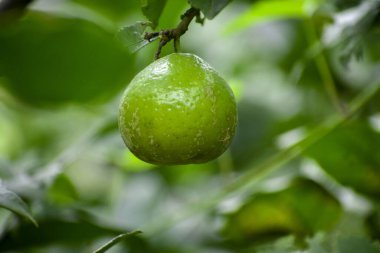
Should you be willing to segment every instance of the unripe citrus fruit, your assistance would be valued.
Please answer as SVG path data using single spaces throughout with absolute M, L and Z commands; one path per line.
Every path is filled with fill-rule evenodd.
M 232 92 L 225 80 L 220 77 L 218 73 L 200 58 L 191 54 L 175 53 L 155 61 L 135 76 L 124 93 L 120 107 L 119 126 L 123 139 L 129 149 L 140 159 L 150 163 L 159 164 L 179 164 L 202 163 L 216 158 L 224 152 L 230 144 L 235 133 L 237 121 L 237 112 L 236 103 Z

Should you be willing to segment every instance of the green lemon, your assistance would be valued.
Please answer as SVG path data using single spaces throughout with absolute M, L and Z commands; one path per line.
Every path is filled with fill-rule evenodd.
M 237 109 L 235 100 L 232 92 L 225 80 L 203 60 L 193 54 L 175 53 L 155 61 L 135 76 L 124 93 L 120 107 L 119 126 L 123 139 L 129 149 L 139 158 L 144 161 L 155 164 L 165 164 L 169 165 L 180 164 L 203 163 L 215 159 L 227 149 L 231 142 L 236 131 L 237 119 Z

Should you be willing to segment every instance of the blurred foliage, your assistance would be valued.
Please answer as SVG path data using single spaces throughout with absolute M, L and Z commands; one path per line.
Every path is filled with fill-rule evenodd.
M 72 0 L 72 1 L 80 4 L 88 8 L 90 8 L 102 14 L 113 21 L 117 22 L 121 21 L 126 18 L 134 12 L 136 8 L 139 8 L 139 2 L 137 1 L 133 1 L 113 0 L 111 5 L 109 0 Z
M 143 232 L 114 242 L 108 252 L 188 253 L 192 252 L 327 253 L 380 253 L 380 143 L 379 16 L 380 1 L 374 0 L 286 0 L 185 1 L 63 0 L 59 1 L 35 0 L 28 5 L 13 5 L 4 12 L 4 5 L 9 1 L 1 1 L 0 20 L 0 206 L 0 252 L 42 253 L 91 252 L 102 247 L 118 236 L 137 229 Z M 142 40 L 143 32 L 152 30 L 145 22 L 150 21 L 157 24 L 156 31 L 175 27 L 190 3 L 201 9 L 206 20 L 203 26 L 193 22 L 181 40 L 181 51 L 197 54 L 217 69 L 231 85 L 238 101 L 239 130 L 230 149 L 216 160 L 206 164 L 182 166 L 157 166 L 141 162 L 125 148 L 117 128 L 117 111 L 120 96 L 133 76 L 152 61 L 158 44 Z M 120 40 L 122 33 L 138 34 L 132 39 L 138 52 L 130 53 L 130 39 Z M 163 49 L 163 54 L 174 52 L 171 44 Z
M 284 190 L 273 193 L 258 193 L 253 196 L 252 200 L 246 201 L 240 209 L 229 218 L 224 230 L 228 237 L 241 244 L 250 241 L 249 238 L 256 238 L 257 241 L 263 238 L 270 237 L 269 238 L 291 233 L 300 236 L 310 235 L 315 231 L 326 231 L 332 228 L 338 222 L 341 211 L 337 200 L 317 184 L 311 181 L 300 179 L 296 179 Z M 319 210 L 318 214 L 314 213 L 323 205 L 323 210 Z
M 117 45 L 116 40 L 112 40 L 112 36 L 93 24 L 85 21 L 70 19 L 59 18 L 45 14 L 29 13 L 24 20 L 3 29 L 1 35 L 1 72 L 6 78 L 10 90 L 27 102 L 39 104 L 48 103 L 56 103 L 70 101 L 86 101 L 103 98 L 108 98 L 124 87 L 124 83 L 130 78 L 133 71 L 130 66 L 133 59 L 123 51 L 122 47 Z M 103 87 L 107 83 L 107 90 Z
M 378 199 L 380 196 L 380 170 L 378 169 L 380 165 L 380 149 L 376 147 L 380 140 L 380 135 L 371 128 L 368 123 L 364 123 L 363 121 L 355 120 L 335 131 L 311 148 L 308 152 L 326 171 L 342 184 L 353 188 L 358 191 L 374 197 Z M 346 173 L 349 168 L 350 173 Z

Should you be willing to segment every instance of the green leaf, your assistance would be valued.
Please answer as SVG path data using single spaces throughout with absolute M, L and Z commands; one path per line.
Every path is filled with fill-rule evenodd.
M 103 253 L 105 252 L 112 247 L 121 241 L 137 234 L 141 233 L 141 231 L 132 231 L 134 232 L 124 233 L 119 235 L 114 238 L 98 249 L 93 252 L 94 253 Z
M 141 0 L 141 7 L 142 11 L 146 18 L 148 18 L 149 21 L 152 22 L 152 27 L 153 29 L 158 25 L 159 19 L 166 4 L 167 0 Z
M 360 236 L 348 235 L 351 231 L 347 230 L 345 231 L 341 231 L 329 234 L 318 233 L 312 238 L 308 240 L 309 250 L 306 252 L 311 253 L 366 253 L 380 253 L 380 247 L 378 243 L 371 242 L 369 239 L 364 236 Z
M 0 207 L 6 208 L 7 209 L 13 212 L 18 215 L 22 216 L 30 221 L 37 227 L 38 225 L 34 218 L 32 216 L 27 205 L 26 204 L 17 194 L 7 189 L 1 183 L 0 186 Z
M 331 253 L 331 250 L 328 250 L 326 246 L 325 247 L 326 241 L 326 235 L 323 233 L 317 233 L 316 235 L 309 239 L 307 241 L 309 248 L 310 249 L 306 252 L 309 253 Z
M 118 34 L 117 35 L 118 38 L 127 49 L 132 53 L 138 50 L 150 42 L 144 38 L 144 34 L 147 27 L 152 27 L 152 23 L 150 22 L 139 21 L 135 23 L 135 24 L 127 26 L 119 30 Z
M 296 245 L 295 239 L 297 239 L 293 235 L 287 236 L 286 236 L 273 241 L 269 241 L 271 242 L 262 246 L 256 247 L 256 249 L 258 253 L 291 253 L 296 251 L 298 249 L 294 246 Z
M 350 236 L 345 234 L 345 231 L 341 231 L 338 235 L 334 234 L 318 234 L 312 238 L 308 241 L 309 249 L 308 253 L 358 253 L 356 252 L 365 253 L 380 253 L 380 248 L 378 244 L 373 243 L 367 238 L 363 236 Z
M 363 55 L 362 49 L 363 50 L 361 42 L 373 23 L 378 13 L 380 2 L 376 1 L 363 1 L 361 4 L 347 10 L 334 14 L 334 22 L 325 29 L 323 35 L 323 41 L 327 46 L 332 47 L 337 45 L 341 46 L 341 55 L 340 59 L 343 65 L 346 66 L 352 56 L 359 58 Z
M 357 191 L 376 197 L 380 197 L 380 173 L 379 169 L 380 163 L 380 151 L 378 144 L 380 141 L 380 134 L 376 132 L 370 127 L 368 123 L 361 119 L 350 122 L 338 130 L 336 130 L 325 138 L 314 145 L 307 153 L 311 157 L 315 159 L 324 170 L 342 184 L 353 188 Z M 351 173 L 346 173 L 349 167 Z
M 379 245 L 374 244 L 369 241 L 369 239 L 362 237 L 350 236 L 346 236 L 348 237 L 342 237 L 338 239 L 337 244 L 337 248 L 336 253 L 359 253 L 357 252 L 364 253 L 379 253 L 380 249 Z
M 75 187 L 71 181 L 70 178 L 65 175 L 66 174 L 60 173 L 62 174 L 57 175 L 48 192 L 48 198 L 53 202 L 59 205 L 59 204 L 63 205 L 70 204 L 74 202 L 79 199 L 79 195 Z
M 188 1 L 184 0 L 179 1 L 177 0 L 170 0 L 172 1 L 167 1 L 167 3 L 162 13 L 161 14 L 159 24 L 163 29 L 172 28 L 176 27 L 180 21 L 180 18 L 185 12 L 189 7 Z
M 57 17 L 41 13 L 30 13 L 17 24 L 0 30 L 0 75 L 4 78 L 6 87 L 16 96 L 22 100 L 34 105 L 54 105 L 71 102 L 83 103 L 105 101 L 123 89 L 133 74 L 133 58 L 114 38 L 114 34 L 110 33 L 98 26 L 88 21 Z
M 245 13 L 241 15 L 229 25 L 227 27 L 225 31 L 226 33 L 230 33 L 239 31 L 247 28 L 257 23 L 262 21 L 283 18 L 304 18 L 308 16 L 307 11 L 304 0 L 261 0 L 261 1 L 253 3 L 250 9 Z
M 39 220 L 39 226 L 38 230 L 29 224 L 21 223 L 5 233 L 4 233 L 0 239 L 0 252 L 6 252 L 10 251 L 15 252 L 29 252 L 28 249 L 41 247 L 45 247 L 48 245 L 69 245 L 78 247 L 78 248 L 95 240 L 101 238 L 115 236 L 123 232 L 120 229 L 114 228 L 99 221 L 94 219 L 94 217 L 89 217 L 88 213 L 75 212 L 67 208 L 63 213 L 49 205 L 50 210 L 46 209 L 46 211 L 50 211 L 51 215 L 46 215 Z
M 189 0 L 189 3 L 194 7 L 200 9 L 205 16 L 206 17 L 209 19 L 213 19 L 226 5 L 232 1 L 233 0 Z
M 259 239 L 275 237 L 292 233 L 296 235 L 302 236 L 314 233 L 318 231 L 331 229 L 338 221 L 342 211 L 341 206 L 335 198 L 323 188 L 315 182 L 300 178 L 293 181 L 289 187 L 282 191 L 271 193 L 259 193 L 254 195 L 252 199 L 244 204 L 237 212 L 232 214 L 228 219 L 228 223 L 224 229 L 224 234 L 238 242 L 250 241 L 252 238 Z M 316 216 L 314 210 L 319 210 Z M 323 209 L 319 208 L 323 205 Z
M 137 9 L 139 5 L 138 1 L 113 0 L 111 5 L 109 0 L 71 0 L 73 1 L 87 7 L 92 9 L 100 13 L 108 18 L 113 20 L 118 21 L 125 19 L 128 15 L 136 9 Z

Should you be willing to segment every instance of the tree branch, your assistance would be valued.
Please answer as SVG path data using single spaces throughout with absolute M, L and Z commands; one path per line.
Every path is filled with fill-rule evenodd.
M 169 42 L 174 39 L 174 46 L 175 52 L 177 52 L 179 44 L 180 37 L 184 34 L 186 33 L 191 22 L 196 16 L 197 20 L 201 20 L 200 17 L 200 10 L 196 8 L 192 7 L 186 11 L 181 17 L 181 21 L 176 28 L 172 29 L 163 30 L 159 32 L 147 33 L 145 34 L 144 39 L 150 41 L 154 38 L 159 36 L 160 40 L 158 48 L 155 55 L 155 59 L 158 59 L 160 56 L 162 48 Z

